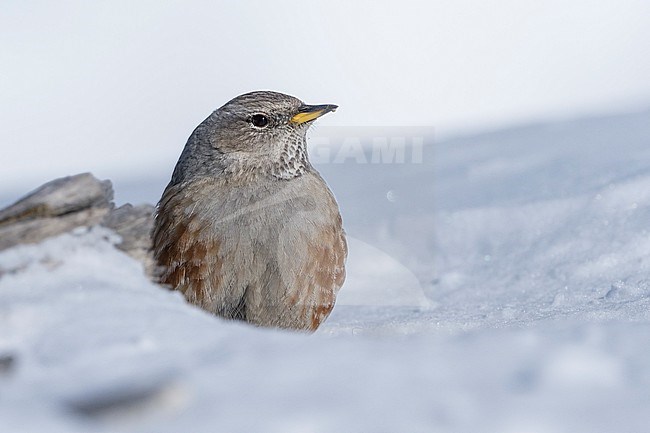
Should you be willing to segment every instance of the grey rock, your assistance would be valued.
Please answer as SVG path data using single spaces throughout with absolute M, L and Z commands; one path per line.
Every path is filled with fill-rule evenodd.
M 54 180 L 43 185 L 19 200 L 12 205 L 0 211 L 0 250 L 24 243 L 36 243 L 48 238 L 71 230 L 79 226 L 90 226 L 98 224 L 112 210 L 113 189 L 110 181 L 100 181 L 89 173 L 85 173 Z
M 142 262 L 148 275 L 152 275 L 154 268 L 154 262 L 151 253 L 151 233 L 153 226 L 153 217 L 155 210 L 154 206 L 147 204 L 136 206 L 130 204 L 126 204 L 113 210 L 105 216 L 101 224 L 102 225 L 115 231 L 122 239 L 120 243 L 115 246 L 125 252 L 138 261 Z
M 90 208 L 108 207 L 112 201 L 113 197 L 112 183 L 108 180 L 102 181 L 96 179 L 91 173 L 83 173 L 77 175 L 56 179 L 45 184 L 20 199 L 14 204 L 0 211 L 0 225 L 18 221 L 40 218 L 61 216 Z
M 151 252 L 151 233 L 153 222 L 154 206 L 146 204 L 137 206 L 129 204 L 114 208 L 112 183 L 108 180 L 101 181 L 88 172 L 50 181 L 22 198 L 12 205 L 0 211 L 0 251 L 17 245 L 37 243 L 47 238 L 71 231 L 76 227 L 101 225 L 113 230 L 122 238 L 116 247 L 142 263 L 148 275 L 153 275 L 154 263 Z
M 79 226 L 90 226 L 97 225 L 110 210 L 107 208 L 94 209 L 92 208 L 81 211 L 56 217 L 48 217 L 15 221 L 5 224 L 0 225 L 0 251 L 21 244 L 31 244 L 40 242 L 48 238 L 70 231 Z

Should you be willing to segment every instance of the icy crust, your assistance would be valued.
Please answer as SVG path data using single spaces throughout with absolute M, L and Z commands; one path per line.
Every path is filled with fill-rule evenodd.
M 141 431 L 243 432 L 500 431 L 592 431 L 644 431 L 650 418 L 647 397 L 650 384 L 650 324 L 625 322 L 578 323 L 579 310 L 571 321 L 530 321 L 523 327 L 496 329 L 487 323 L 470 332 L 435 331 L 436 314 L 414 314 L 428 332 L 400 320 L 399 315 L 414 316 L 407 307 L 370 307 L 344 306 L 332 317 L 326 329 L 312 336 L 255 328 L 215 318 L 186 304 L 176 293 L 163 290 L 146 280 L 140 264 L 115 248 L 116 237 L 106 229 L 78 230 L 36 245 L 15 247 L 0 254 L 0 358 L 13 360 L 0 372 L 0 431 L 41 432 Z M 351 322 L 367 320 L 382 325 L 359 336 Z M 635 308 L 633 299 L 619 309 Z M 584 303 L 574 302 L 577 311 Z

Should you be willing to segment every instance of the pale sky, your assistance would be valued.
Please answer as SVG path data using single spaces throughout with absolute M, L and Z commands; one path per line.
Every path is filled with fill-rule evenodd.
M 42 1 L 4 1 L 0 18 L 0 106 L 1 190 L 31 188 L 50 178 L 89 170 L 101 177 L 146 177 L 149 172 L 170 171 L 190 133 L 210 112 L 238 94 L 257 89 L 271 89 L 295 95 L 309 103 L 336 103 L 341 109 L 318 122 L 329 125 L 432 125 L 441 135 L 485 128 L 490 129 L 524 122 L 620 111 L 650 106 L 650 2 L 625 0 L 379 1 L 81 1 Z

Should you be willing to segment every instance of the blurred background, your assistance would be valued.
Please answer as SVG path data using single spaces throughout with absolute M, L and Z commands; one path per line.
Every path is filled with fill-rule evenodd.
M 156 201 L 190 132 L 212 111 L 236 95 L 255 89 L 270 89 L 292 94 L 310 103 L 337 103 L 340 110 L 318 121 L 322 125 L 370 126 L 374 125 L 435 127 L 436 139 L 538 121 L 640 110 L 650 105 L 650 3 L 643 0 L 581 0 L 540 2 L 532 0 L 431 2 L 407 0 L 398 2 L 344 1 L 239 1 L 74 1 L 4 1 L 0 13 L 0 138 L 1 160 L 0 205 L 5 205 L 29 190 L 55 177 L 86 171 L 114 180 L 117 201 Z

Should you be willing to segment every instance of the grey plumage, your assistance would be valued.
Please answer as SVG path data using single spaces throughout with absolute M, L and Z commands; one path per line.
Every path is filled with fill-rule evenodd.
M 247 321 L 256 325 L 307 330 L 315 330 L 331 311 L 336 295 L 344 280 L 347 248 L 341 219 L 335 199 L 322 178 L 309 162 L 306 146 L 306 132 L 313 119 L 337 107 L 329 105 L 309 107 L 296 98 L 275 92 L 252 92 L 235 98 L 213 113 L 193 131 L 183 151 L 168 185 L 158 205 L 153 235 L 154 256 L 162 268 L 161 282 L 184 293 L 187 300 L 222 317 Z

